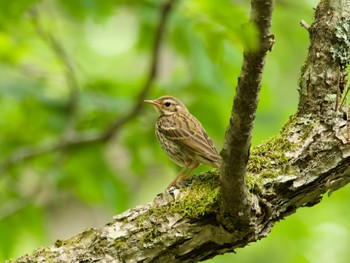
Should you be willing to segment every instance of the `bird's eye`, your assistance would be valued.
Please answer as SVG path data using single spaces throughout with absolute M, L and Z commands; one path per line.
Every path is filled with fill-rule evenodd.
M 163 104 L 167 107 L 169 107 L 171 104 L 171 102 L 168 101 Z

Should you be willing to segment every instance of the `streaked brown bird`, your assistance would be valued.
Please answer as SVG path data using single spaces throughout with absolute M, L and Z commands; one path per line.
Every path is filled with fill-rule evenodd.
M 145 100 L 144 102 L 154 105 L 157 110 L 160 114 L 155 126 L 155 132 L 163 150 L 174 162 L 183 167 L 171 183 L 167 187 L 167 189 L 174 185 L 179 186 L 177 182 L 180 176 L 189 168 L 182 179 L 184 179 L 196 168 L 202 163 L 216 168 L 220 167 L 221 160 L 215 147 L 211 140 L 208 136 L 201 124 L 188 110 L 184 104 L 179 100 L 171 96 L 162 96 L 155 100 Z

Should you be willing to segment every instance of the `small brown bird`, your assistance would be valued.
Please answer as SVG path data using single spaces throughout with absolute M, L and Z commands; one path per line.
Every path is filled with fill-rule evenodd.
M 171 96 L 163 96 L 155 100 L 145 100 L 144 102 L 154 105 L 160 114 L 155 126 L 155 132 L 163 150 L 174 162 L 183 167 L 172 182 L 167 187 L 167 189 L 174 185 L 180 186 L 177 183 L 178 178 L 184 173 L 186 169 L 192 166 L 183 177 L 184 180 L 200 163 L 205 164 L 216 168 L 220 167 L 221 160 L 215 147 L 211 140 L 198 120 L 192 115 L 189 112 L 185 105 L 179 100 Z

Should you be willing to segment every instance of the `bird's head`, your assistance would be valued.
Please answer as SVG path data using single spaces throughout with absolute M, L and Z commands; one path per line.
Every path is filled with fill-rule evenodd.
M 179 100 L 174 97 L 170 96 L 162 96 L 155 100 L 144 100 L 145 103 L 151 104 L 158 110 L 161 115 L 171 115 L 180 111 L 188 111 L 185 105 Z

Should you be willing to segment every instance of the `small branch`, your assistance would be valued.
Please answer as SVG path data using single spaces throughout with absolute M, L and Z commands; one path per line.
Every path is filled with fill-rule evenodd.
M 301 26 L 305 28 L 309 33 L 310 31 L 310 27 L 305 20 L 301 20 L 300 23 Z
M 162 39 L 165 31 L 166 24 L 175 0 L 167 0 L 162 6 L 160 13 L 160 19 L 156 30 L 153 47 L 152 48 L 152 54 L 149 71 L 144 84 L 142 87 L 140 92 L 137 97 L 133 108 L 127 113 L 124 116 L 117 119 L 105 130 L 101 132 L 90 134 L 83 132 L 81 133 L 69 134 L 59 139 L 54 143 L 30 147 L 23 147 L 15 152 L 5 160 L 0 163 L 0 178 L 3 176 L 5 171 L 12 166 L 18 163 L 38 157 L 38 156 L 52 152 L 88 144 L 99 142 L 105 142 L 111 139 L 121 127 L 140 113 L 143 105 L 143 101 L 149 92 L 153 82 L 156 77 Z M 56 42 L 51 39 L 52 43 L 55 47 L 57 53 L 62 55 L 62 60 L 65 60 L 63 54 L 67 54 L 59 47 Z M 69 64 L 67 59 L 67 68 L 70 68 Z M 74 80 L 73 83 L 77 83 Z
M 43 41 L 47 43 L 53 52 L 64 67 L 64 73 L 67 83 L 69 90 L 69 99 L 67 105 L 68 126 L 65 132 L 69 132 L 73 124 L 74 118 L 78 109 L 79 91 L 79 83 L 71 58 L 71 56 L 57 37 L 57 34 L 52 34 L 51 31 L 46 29 L 41 20 L 39 11 L 35 6 L 31 11 L 31 15 L 34 26 L 38 35 Z
M 66 136 L 65 138 L 61 139 L 54 143 L 44 144 L 38 146 L 26 147 L 21 148 L 16 151 L 6 159 L 0 163 L 0 178 L 5 175 L 6 170 L 15 165 L 35 158 L 42 155 L 52 152 L 69 149 L 75 147 L 87 144 L 99 142 L 104 138 L 102 133 L 87 134 L 85 133 L 80 133 L 74 135 L 70 137 Z
M 153 45 L 152 50 L 152 55 L 148 75 L 144 84 L 141 90 L 136 99 L 136 103 L 130 112 L 123 117 L 116 119 L 112 125 L 108 128 L 104 134 L 104 139 L 107 141 L 113 137 L 116 132 L 120 127 L 139 114 L 144 104 L 143 102 L 146 98 L 150 90 L 152 84 L 157 74 L 157 69 L 159 60 L 161 43 L 165 31 L 165 27 L 171 10 L 175 0 L 168 0 L 163 3 L 160 13 L 160 19 L 156 31 Z
M 247 197 L 246 177 L 246 167 L 249 155 L 253 125 L 258 102 L 258 97 L 261 86 L 262 75 L 267 51 L 271 49 L 271 37 L 270 32 L 274 0 L 252 0 L 251 4 L 252 12 L 251 19 L 256 25 L 260 34 L 259 43 L 259 47 L 257 51 L 245 51 L 243 64 L 237 87 L 229 125 L 226 131 L 224 146 L 221 154 L 223 158 L 223 163 L 221 167 L 221 192 L 222 196 L 221 209 L 221 220 L 224 226 L 230 229 L 244 228 L 250 224 L 249 220 L 250 216 L 250 208 Z
M 3 204 L 0 208 L 0 221 L 1 221 L 10 216 L 21 210 L 26 206 L 29 204 L 29 199 L 22 199 L 18 200 L 8 201 L 7 202 Z

